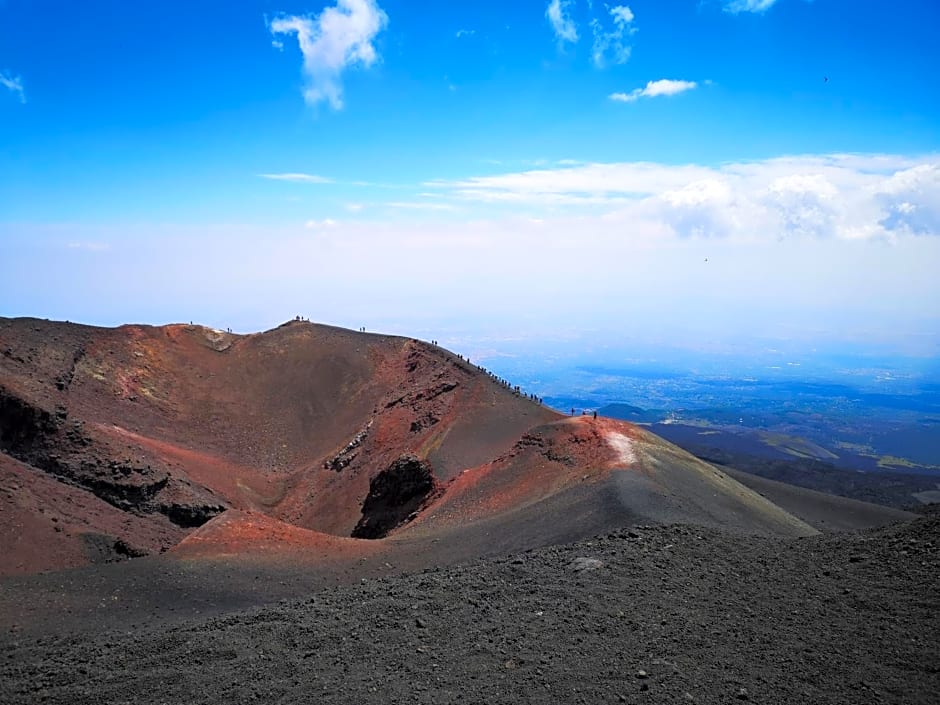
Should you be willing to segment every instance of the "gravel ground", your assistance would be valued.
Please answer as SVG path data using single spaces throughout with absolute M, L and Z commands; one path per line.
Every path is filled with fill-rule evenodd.
M 7 703 L 337 703 L 731 703 L 936 703 L 940 687 L 940 519 L 936 515 L 872 531 L 794 539 L 755 538 L 684 526 L 630 528 L 576 544 L 538 549 L 523 554 L 326 589 L 264 607 L 175 624 L 153 623 L 142 627 L 104 630 L 93 624 L 68 634 L 29 636 L 13 631 L 0 636 L 0 701 Z

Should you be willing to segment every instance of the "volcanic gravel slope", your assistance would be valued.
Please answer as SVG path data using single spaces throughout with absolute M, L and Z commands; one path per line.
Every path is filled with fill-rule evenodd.
M 936 703 L 940 685 L 940 522 L 936 515 L 875 530 L 798 538 L 756 537 L 686 526 L 633 527 L 577 543 L 309 592 L 267 607 L 169 625 L 159 620 L 134 628 L 125 623 L 104 631 L 92 620 L 70 634 L 25 635 L 7 630 L 0 637 L 0 701 L 7 703 L 243 703 L 607 703 Z

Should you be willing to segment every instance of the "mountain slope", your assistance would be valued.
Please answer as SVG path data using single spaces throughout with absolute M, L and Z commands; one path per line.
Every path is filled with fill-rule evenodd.
M 47 530 L 35 522 L 46 509 L 20 500 L 22 496 L 74 495 L 74 529 L 59 537 L 64 557 L 2 562 L 0 573 L 26 572 L 164 551 L 189 536 L 172 555 L 270 554 L 278 548 L 295 555 L 308 540 L 313 556 L 327 543 L 333 552 L 358 556 L 351 535 L 384 539 L 393 553 L 409 538 L 468 556 L 490 553 L 495 545 L 520 551 L 532 545 L 582 538 L 592 532 L 629 523 L 696 523 L 752 533 L 807 535 L 814 529 L 710 466 L 634 425 L 609 419 L 567 418 L 534 402 L 450 351 L 412 339 L 362 333 L 297 320 L 260 334 L 237 335 L 196 325 L 126 326 L 109 329 L 29 319 L 0 319 L 0 440 L 5 470 L 19 477 L 11 495 L 20 509 L 0 516 L 0 528 L 16 538 L 21 555 L 38 555 Z M 267 529 L 286 540 L 261 550 L 251 536 L 262 515 Z M 507 537 L 478 531 L 487 521 Z M 323 535 L 344 540 L 324 543 Z

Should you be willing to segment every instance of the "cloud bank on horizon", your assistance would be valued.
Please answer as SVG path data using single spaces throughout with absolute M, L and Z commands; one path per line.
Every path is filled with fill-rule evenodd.
M 48 316 L 112 324 L 130 320 L 194 320 L 248 331 L 269 327 L 298 312 L 322 322 L 459 341 L 537 338 L 572 341 L 631 341 L 697 349 L 734 343 L 739 350 L 785 340 L 808 347 L 848 345 L 923 356 L 940 356 L 940 283 L 935 273 L 940 257 L 940 157 L 833 155 L 734 163 L 718 167 L 643 163 L 589 163 L 419 184 L 426 192 L 414 202 L 358 204 L 341 215 L 312 218 L 302 224 L 269 226 L 33 228 L 4 264 L 0 292 L 6 302 L 28 298 Z M 429 208 L 429 220 L 399 216 L 423 205 Z M 7 240 L 11 229 L 0 224 L 0 239 Z M 302 188 L 324 188 L 316 182 L 297 184 Z
M 940 154 L 920 157 L 845 154 L 778 158 L 754 162 L 729 163 L 715 167 L 691 164 L 674 166 L 651 163 L 594 163 L 494 175 L 447 182 L 427 182 L 426 186 L 437 189 L 440 195 L 468 203 L 525 206 L 542 215 L 562 209 L 587 208 L 609 219 L 618 218 L 631 225 L 632 232 L 689 237 L 733 237 L 745 239 L 779 239 L 806 236 L 855 240 L 940 235 Z
M 255 330 L 298 313 L 353 327 L 363 324 L 408 333 L 459 327 L 480 336 L 498 330 L 634 336 L 664 342 L 743 337 L 854 340 L 940 355 L 940 277 L 940 95 L 931 66 L 940 59 L 929 32 L 940 9 L 900 7 L 889 16 L 845 0 L 816 3 L 799 0 L 679 0 L 645 5 L 566 0 L 419 5 L 393 0 L 328 0 L 314 8 L 273 6 L 262 0 L 233 9 L 225 33 L 135 37 L 106 9 L 65 8 L 61 26 L 50 27 L 29 4 L 4 4 L 0 62 L 18 69 L 0 73 L 0 303 L 0 315 L 41 315 L 98 322 L 191 320 Z M 137 25 L 156 22 L 177 0 L 162 7 L 133 7 Z M 186 5 L 195 26 L 213 26 L 211 13 Z M 858 25 L 847 29 L 837 20 L 848 10 L 860 14 Z M 50 35 L 43 51 L 27 40 L 40 29 Z M 78 77 L 107 74 L 111 80 L 90 85 Z M 91 29 L 77 37 L 66 29 L 80 22 Z M 130 40 L 140 41 L 140 51 L 126 55 Z

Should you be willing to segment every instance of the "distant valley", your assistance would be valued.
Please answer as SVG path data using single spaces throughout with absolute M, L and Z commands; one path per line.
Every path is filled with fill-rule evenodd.
M 556 364 L 541 368 L 521 356 L 500 361 L 500 373 L 520 378 L 549 404 L 563 413 L 594 413 L 648 426 L 655 433 L 710 462 L 826 492 L 901 507 L 912 507 L 940 500 L 940 387 L 930 369 L 889 367 L 889 361 L 839 360 L 807 370 L 798 365 L 743 365 L 739 361 L 712 359 L 710 364 L 695 360 L 699 369 L 683 369 L 683 361 L 596 365 Z

